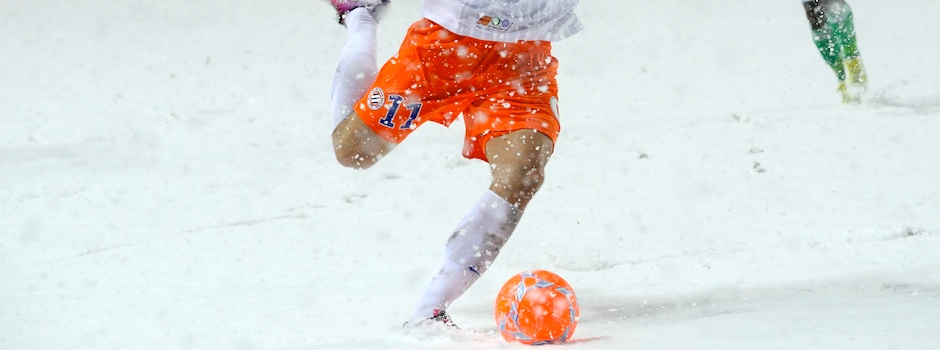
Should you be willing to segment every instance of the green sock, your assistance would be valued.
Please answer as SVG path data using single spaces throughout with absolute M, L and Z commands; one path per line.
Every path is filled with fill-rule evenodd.
M 825 61 L 829 65 L 840 81 L 845 81 L 845 70 L 843 62 L 842 45 L 837 41 L 833 30 L 828 25 L 822 29 L 813 31 L 814 42 L 818 50 Z
M 835 20 L 831 21 L 830 24 L 833 35 L 834 41 L 842 47 L 843 55 L 846 58 L 857 58 L 860 54 L 857 45 L 856 36 L 854 28 L 854 24 L 853 15 L 850 7 L 847 4 L 844 9 L 844 13 Z

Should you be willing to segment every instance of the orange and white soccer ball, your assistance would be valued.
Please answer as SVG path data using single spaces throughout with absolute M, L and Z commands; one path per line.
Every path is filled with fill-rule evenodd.
M 579 305 L 573 289 L 566 281 L 556 274 L 545 270 L 532 270 L 516 274 L 505 283 L 497 295 L 495 307 L 495 318 L 500 333 L 507 341 L 533 345 L 539 345 L 560 343 L 571 339 L 579 320 Z

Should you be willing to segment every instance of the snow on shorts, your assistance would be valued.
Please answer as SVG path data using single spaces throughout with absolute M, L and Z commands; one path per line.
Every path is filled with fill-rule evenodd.
M 556 140 L 560 129 L 557 117 L 557 59 L 551 55 L 551 43 L 543 41 L 521 41 L 513 43 L 486 41 L 455 34 L 426 18 L 411 25 L 398 52 L 381 69 L 374 84 L 369 91 L 355 106 L 356 114 L 382 138 L 393 143 L 400 143 L 412 132 L 425 122 L 431 121 L 448 126 L 462 114 L 467 128 L 462 156 L 486 161 L 485 145 L 488 140 L 521 129 L 534 129 Z

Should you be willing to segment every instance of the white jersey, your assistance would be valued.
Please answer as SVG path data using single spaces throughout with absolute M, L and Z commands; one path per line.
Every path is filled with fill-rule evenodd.
M 521 40 L 559 41 L 581 31 L 583 27 L 574 10 L 580 0 L 425 0 L 423 8 L 423 16 L 439 24 L 454 33 L 483 40 L 506 42 L 513 42 Z

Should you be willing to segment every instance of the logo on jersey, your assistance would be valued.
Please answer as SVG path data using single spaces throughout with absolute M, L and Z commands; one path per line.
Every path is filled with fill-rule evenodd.
M 487 27 L 503 31 L 508 31 L 513 23 L 508 20 L 498 18 L 500 17 L 490 16 L 483 16 L 478 20 L 477 24 Z
M 383 107 L 386 99 L 384 91 L 377 87 L 370 91 L 368 99 L 368 107 L 372 110 L 377 110 Z

